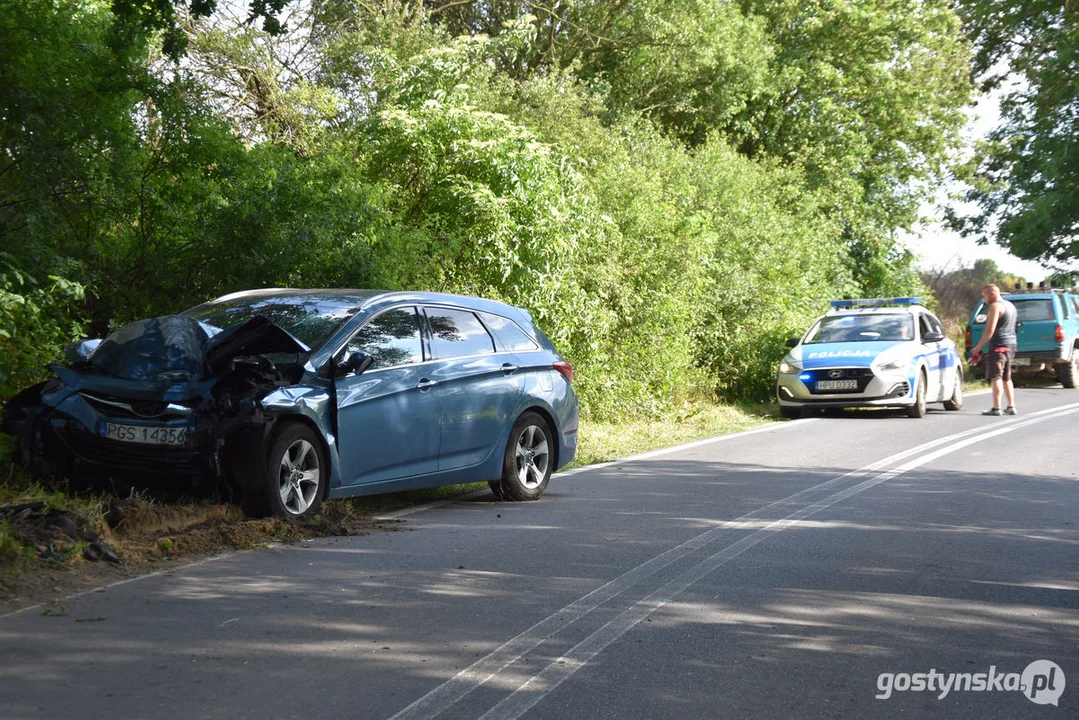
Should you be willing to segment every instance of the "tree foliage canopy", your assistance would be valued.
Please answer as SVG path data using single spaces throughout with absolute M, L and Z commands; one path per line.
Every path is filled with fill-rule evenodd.
M 967 99 L 967 53 L 955 15 L 937 0 L 815 2 L 687 0 L 534 3 L 323 0 L 317 3 L 258 2 L 243 6 L 164 0 L 50 0 L 0 5 L 0 231 L 3 394 L 30 379 L 43 356 L 85 328 L 97 335 L 139 316 L 172 312 L 226 291 L 263 286 L 417 287 L 486 295 L 528 308 L 579 370 L 575 382 L 586 414 L 661 413 L 694 393 L 767 398 L 784 338 L 803 328 L 831 296 L 918 290 L 921 284 L 894 232 L 913 221 L 917 198 L 939 180 Z
M 978 204 L 978 215 L 953 219 L 961 230 L 984 241 L 995 240 L 1018 257 L 1063 265 L 1079 257 L 1079 150 L 1075 146 L 1079 125 L 1079 4 L 1063 0 L 966 0 L 960 5 L 976 48 L 975 68 L 984 89 L 1001 94 L 1001 124 L 992 131 L 963 176 L 972 185 L 967 199 Z

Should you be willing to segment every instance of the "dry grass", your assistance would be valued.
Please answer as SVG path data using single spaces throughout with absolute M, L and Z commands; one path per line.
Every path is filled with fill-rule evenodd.
M 735 406 L 697 405 L 686 407 L 682 413 L 662 418 L 621 422 L 582 421 L 579 433 L 577 456 L 568 468 L 614 460 L 661 448 L 753 428 L 776 420 L 767 414 L 767 408 L 743 408 Z

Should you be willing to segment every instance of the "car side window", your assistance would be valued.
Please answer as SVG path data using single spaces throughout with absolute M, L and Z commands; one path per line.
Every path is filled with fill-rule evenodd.
M 468 311 L 431 307 L 424 308 L 431 335 L 432 352 L 435 358 L 444 359 L 482 354 L 495 353 L 494 341 L 474 313 Z
M 496 337 L 504 349 L 513 352 L 521 352 L 541 349 L 539 345 L 531 338 L 513 321 L 507 318 L 489 313 L 480 312 L 478 314 L 485 325 Z
M 413 306 L 388 310 L 374 317 L 365 323 L 347 343 L 343 357 L 347 357 L 356 352 L 361 352 L 375 358 L 370 369 L 375 369 L 421 362 L 423 358 L 418 314 Z
M 940 321 L 935 315 L 929 314 L 927 316 L 931 329 L 934 331 L 946 334 L 943 327 L 942 323 Z
M 926 314 L 919 314 L 919 328 L 921 337 L 924 339 L 925 335 L 933 330 L 929 322 Z
M 1071 296 L 1071 300 L 1073 307 L 1078 314 L 1079 312 L 1079 296 Z
M 1059 297 L 1060 303 L 1062 307 L 1064 319 L 1070 319 L 1071 315 L 1071 308 L 1069 307 L 1068 298 L 1065 296 L 1061 295 L 1057 297 Z

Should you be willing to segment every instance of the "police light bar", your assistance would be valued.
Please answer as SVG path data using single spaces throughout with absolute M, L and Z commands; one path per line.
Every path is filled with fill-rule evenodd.
M 833 308 L 856 307 L 877 307 L 893 305 L 908 305 L 921 304 L 923 298 L 919 297 L 897 297 L 895 298 L 867 298 L 853 299 L 833 300 L 829 303 Z

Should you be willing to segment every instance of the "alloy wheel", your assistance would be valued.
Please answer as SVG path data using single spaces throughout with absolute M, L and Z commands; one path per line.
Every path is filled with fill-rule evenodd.
M 516 444 L 515 459 L 517 477 L 522 485 L 530 490 L 539 486 L 546 476 L 550 459 L 547 437 L 543 429 L 535 425 L 529 425 L 523 429 Z
M 278 489 L 282 505 L 290 514 L 300 515 L 307 511 L 315 501 L 320 485 L 320 471 L 318 455 L 311 443 L 304 439 L 298 439 L 291 443 L 281 457 Z

